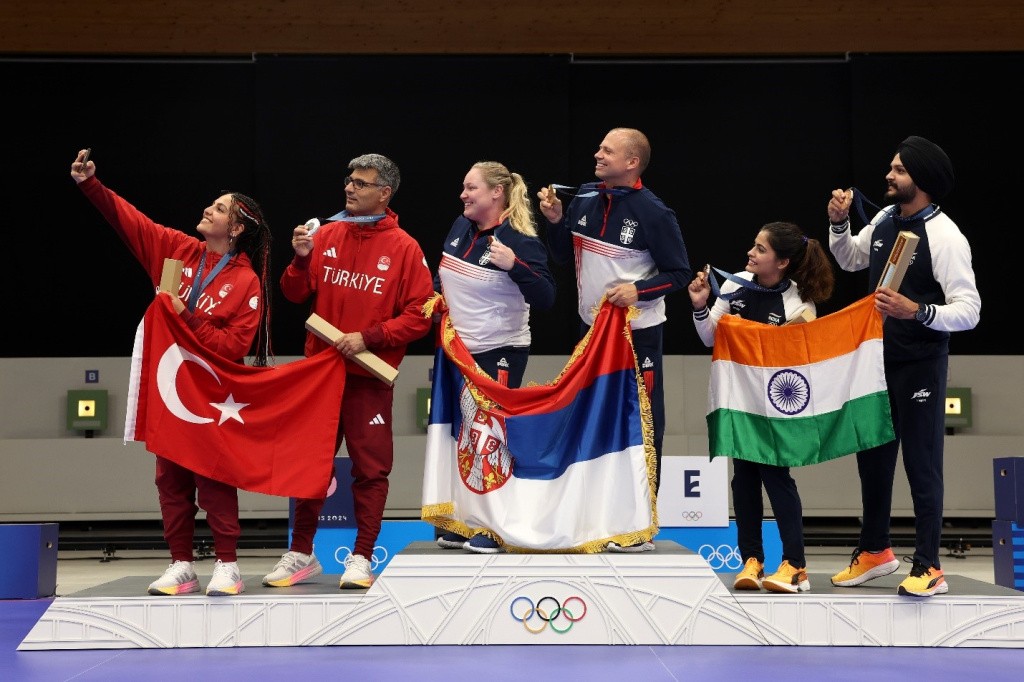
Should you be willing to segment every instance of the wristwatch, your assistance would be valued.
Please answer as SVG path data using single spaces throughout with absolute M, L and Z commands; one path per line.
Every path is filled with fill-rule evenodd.
M 915 314 L 915 318 L 918 322 L 925 323 L 928 318 L 928 305 L 924 303 L 920 303 L 917 310 Z

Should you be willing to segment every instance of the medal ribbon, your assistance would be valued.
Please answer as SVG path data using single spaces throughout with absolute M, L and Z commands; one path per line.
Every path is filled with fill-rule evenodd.
M 326 220 L 333 221 L 341 221 L 355 223 L 365 223 L 376 222 L 386 217 L 386 213 L 372 215 L 358 216 L 350 216 L 347 210 L 342 210 L 342 211 L 331 216 Z
M 614 196 L 624 196 L 630 193 L 633 189 L 621 188 L 605 188 L 599 187 L 584 193 L 574 193 L 580 187 L 569 186 L 558 184 L 551 184 L 550 187 L 557 190 L 574 197 L 584 198 L 596 196 L 600 194 L 604 194 Z
M 750 280 L 744 279 L 717 268 L 711 267 L 708 273 L 708 280 L 711 291 L 714 296 L 729 301 L 737 297 L 743 293 L 743 288 L 749 289 L 753 291 L 765 293 L 778 293 L 786 291 L 791 284 L 791 280 L 786 279 L 781 281 L 779 286 L 772 288 L 764 287 Z M 725 279 L 740 285 L 741 289 L 726 294 L 722 294 L 714 273 L 717 273 Z
M 853 195 L 853 202 L 859 216 L 864 224 L 868 224 L 869 220 L 864 209 L 863 204 L 867 204 L 877 212 L 883 209 L 866 198 L 861 190 L 852 187 Z M 896 209 L 895 205 L 888 210 L 894 219 L 906 222 L 910 220 L 920 219 L 924 220 L 935 212 L 938 207 L 934 205 L 930 205 L 912 216 L 905 218 L 893 215 Z
M 205 268 L 208 251 L 204 251 L 196 276 L 193 282 L 187 305 L 190 312 L 194 311 L 201 293 L 212 281 L 234 256 L 236 252 L 232 251 L 222 257 L 205 280 L 201 279 Z

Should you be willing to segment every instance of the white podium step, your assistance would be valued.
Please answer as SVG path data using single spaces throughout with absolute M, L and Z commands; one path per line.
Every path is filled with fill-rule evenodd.
M 607 645 L 760 645 L 1018 647 L 1024 645 L 1024 593 L 952 575 L 950 593 L 924 599 L 901 597 L 895 591 L 901 577 L 889 576 L 857 588 L 833 588 L 827 575 L 810 574 L 811 592 L 796 595 L 731 591 L 732 575 L 716 575 L 702 557 L 670 541 L 657 541 L 657 551 L 639 554 L 474 554 L 457 550 L 441 550 L 430 542 L 414 542 L 392 560 L 369 590 L 338 590 L 338 575 L 319 576 L 315 582 L 284 588 L 264 588 L 258 576 L 244 576 L 247 592 L 234 597 L 155 597 L 144 594 L 151 577 L 129 577 L 56 599 L 19 646 L 19 650 L 372 645 L 602 644 Z

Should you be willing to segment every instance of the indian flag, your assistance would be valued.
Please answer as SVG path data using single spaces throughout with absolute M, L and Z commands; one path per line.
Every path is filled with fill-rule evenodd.
M 874 306 L 874 295 L 869 295 L 842 310 L 804 324 L 772 326 L 746 320 L 734 315 L 722 316 L 716 330 L 708 399 L 707 421 L 710 457 L 721 455 L 777 466 L 800 466 L 825 461 L 889 442 L 894 439 L 883 364 L 882 318 Z

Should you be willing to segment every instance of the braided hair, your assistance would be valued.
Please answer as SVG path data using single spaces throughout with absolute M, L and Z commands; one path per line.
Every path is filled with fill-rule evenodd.
M 270 340 L 270 330 L 272 293 L 269 288 L 270 246 L 272 240 L 271 231 L 260 207 L 252 198 L 242 193 L 226 191 L 233 198 L 230 213 L 233 220 L 244 225 L 245 229 L 238 235 L 234 245 L 235 250 L 245 253 L 249 258 L 260 282 L 260 294 L 262 301 L 259 323 L 254 343 L 253 366 L 262 367 L 268 365 L 273 356 Z

